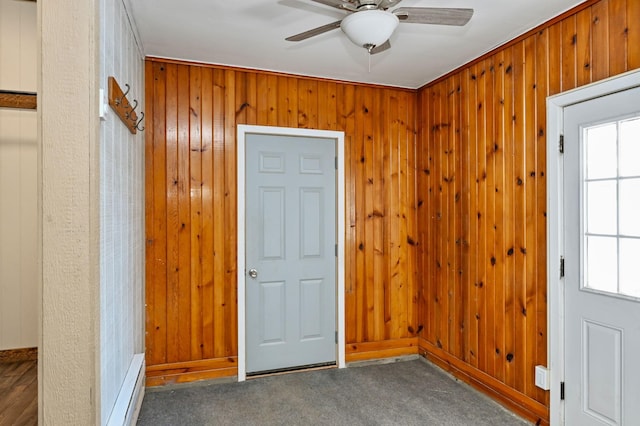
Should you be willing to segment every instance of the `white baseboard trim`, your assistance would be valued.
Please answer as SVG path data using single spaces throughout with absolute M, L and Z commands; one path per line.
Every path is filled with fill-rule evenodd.
M 144 354 L 135 354 L 130 365 L 115 404 L 107 422 L 107 426 L 128 426 L 136 424 L 138 416 L 144 395 L 144 382 L 145 360 Z

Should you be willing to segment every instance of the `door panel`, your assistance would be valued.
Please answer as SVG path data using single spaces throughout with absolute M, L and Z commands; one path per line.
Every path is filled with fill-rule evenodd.
M 640 219 L 640 171 L 636 166 L 640 160 L 640 89 L 636 88 L 573 105 L 564 109 L 564 130 L 565 138 L 564 171 L 565 311 L 565 415 L 567 425 L 632 425 L 640 419 L 640 405 L 637 400 L 640 387 L 640 368 L 636 361 L 640 359 L 640 292 L 640 235 L 638 223 Z
M 335 140 L 331 139 L 268 135 L 248 134 L 246 138 L 246 216 L 245 235 L 247 277 L 245 282 L 246 302 L 246 370 L 250 373 L 290 368 L 307 365 L 336 362 L 336 260 L 334 247 L 336 243 L 336 199 Z M 255 269 L 255 277 L 250 274 Z
M 583 362 L 582 373 L 584 390 L 583 403 L 586 412 L 605 422 L 609 419 L 616 424 L 620 423 L 622 402 L 620 393 L 622 380 L 621 374 L 622 330 L 605 324 L 598 324 L 591 321 L 583 320 L 583 333 L 582 344 Z

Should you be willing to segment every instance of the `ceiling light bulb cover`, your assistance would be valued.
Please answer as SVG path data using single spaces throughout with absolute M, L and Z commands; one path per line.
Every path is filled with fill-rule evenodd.
M 361 47 L 372 46 L 379 46 L 388 40 L 399 24 L 399 19 L 393 14 L 389 12 L 381 10 L 368 10 L 364 11 L 356 12 L 346 16 L 342 21 L 341 26 L 342 30 L 353 43 Z

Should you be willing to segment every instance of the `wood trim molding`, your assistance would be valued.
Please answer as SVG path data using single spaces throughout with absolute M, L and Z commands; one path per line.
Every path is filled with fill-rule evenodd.
M 404 338 L 402 339 L 397 339 L 375 342 L 351 343 L 346 345 L 346 362 L 352 362 L 388 358 L 400 356 L 418 354 L 418 338 Z
M 36 93 L 28 92 L 23 92 L 0 90 L 0 108 L 25 109 L 37 109 L 37 97 Z
M 38 356 L 38 349 L 34 347 L 32 348 L 25 348 L 5 350 L 0 350 L 0 362 L 10 362 L 29 361 L 33 361 L 37 360 Z
M 218 358 L 184 362 L 171 363 L 147 366 L 146 371 L 146 386 L 151 387 L 172 384 L 193 382 L 201 380 L 225 377 L 229 377 L 237 375 L 237 357 Z
M 431 362 L 490 397 L 505 407 L 537 425 L 549 425 L 549 408 L 542 404 L 515 390 L 504 383 L 449 354 L 424 339 L 420 337 L 419 342 L 420 354 Z

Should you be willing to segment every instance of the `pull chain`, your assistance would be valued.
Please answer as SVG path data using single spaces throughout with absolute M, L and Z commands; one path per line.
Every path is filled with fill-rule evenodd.
M 371 44 L 365 44 L 363 47 L 367 50 L 368 56 L 368 71 L 370 74 L 371 70 L 371 53 L 375 46 Z

